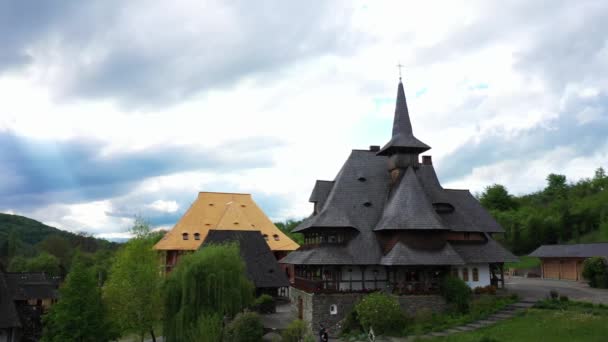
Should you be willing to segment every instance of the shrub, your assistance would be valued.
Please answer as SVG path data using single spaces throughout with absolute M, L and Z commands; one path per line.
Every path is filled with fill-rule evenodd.
M 560 301 L 563 302 L 567 302 L 569 301 L 569 297 L 565 295 L 561 295 L 559 298 Z
M 593 257 L 585 260 L 582 274 L 584 278 L 589 281 L 589 286 L 593 287 L 602 288 L 608 288 L 608 270 L 605 259 L 601 257 Z
M 470 306 L 471 290 L 467 284 L 462 280 L 456 277 L 449 276 L 444 278 L 441 284 L 441 294 L 445 299 L 448 304 L 452 305 L 453 309 L 459 313 L 468 313 Z
M 263 294 L 255 300 L 252 307 L 254 311 L 264 314 L 272 313 L 276 312 L 276 305 L 274 300 L 271 295 Z
M 356 310 L 353 310 L 349 312 L 345 318 L 342 323 L 342 333 L 347 333 L 360 332 L 364 331 L 359 321 Z
M 551 299 L 553 300 L 557 300 L 559 296 L 559 293 L 555 290 L 551 290 L 549 294 Z
M 234 320 L 227 325 L 224 341 L 229 342 L 258 342 L 262 340 L 263 332 L 263 327 L 259 315 L 253 312 L 245 312 L 237 315 Z
M 293 320 L 287 327 L 283 332 L 281 336 L 283 342 L 300 342 L 310 340 L 314 340 L 311 333 L 308 328 L 306 322 L 299 320 Z
M 377 335 L 395 332 L 404 321 L 405 317 L 396 298 L 386 294 L 378 292 L 367 295 L 355 306 L 356 313 L 359 321 L 364 329 L 368 330 L 371 326 Z
M 482 337 L 479 341 L 480 342 L 498 342 L 498 340 L 494 338 L 486 336 Z

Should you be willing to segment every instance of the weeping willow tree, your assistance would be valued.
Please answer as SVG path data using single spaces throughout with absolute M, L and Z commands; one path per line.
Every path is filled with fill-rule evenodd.
M 240 256 L 238 244 L 207 245 L 199 251 L 181 259 L 176 269 L 170 274 L 165 285 L 165 312 L 164 333 L 166 342 L 183 341 L 218 341 L 213 336 L 197 334 L 201 329 L 201 325 L 221 327 L 222 317 L 227 316 L 233 316 L 252 303 L 254 296 L 254 286 L 246 277 L 245 266 Z

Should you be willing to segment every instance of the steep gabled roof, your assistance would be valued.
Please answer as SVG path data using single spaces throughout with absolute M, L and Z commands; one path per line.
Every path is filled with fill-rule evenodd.
M 237 242 L 239 245 L 240 252 L 245 264 L 248 278 L 253 282 L 256 288 L 272 288 L 285 287 L 289 286 L 289 282 L 279 265 L 272 252 L 259 231 L 225 230 L 210 230 L 208 233 L 204 242 L 200 248 L 203 248 L 210 244 L 221 244 L 231 242 Z
M 395 189 L 394 189 L 388 202 L 384 209 L 382 217 L 374 231 L 391 230 L 440 230 L 447 229 L 442 223 L 431 202 L 417 178 L 413 168 L 409 167 L 405 172 Z
M 468 190 L 462 190 L 444 189 L 448 202 L 456 209 L 451 213 L 440 214 L 443 221 L 452 231 L 474 232 L 502 233 L 505 231 L 490 214 Z
M 196 250 L 201 245 L 210 229 L 237 230 L 245 230 L 260 231 L 270 237 L 267 242 L 272 251 L 290 251 L 296 249 L 300 246 L 277 228 L 274 224 L 255 203 L 250 194 L 201 192 L 191 206 L 175 225 L 173 229 L 169 232 L 153 247 L 158 250 Z M 183 240 L 182 233 L 189 233 L 189 240 Z M 196 233 L 200 234 L 200 241 L 193 238 Z M 272 237 L 277 234 L 278 240 Z
M 608 257 L 608 242 L 603 243 L 591 243 L 583 244 L 561 245 L 543 245 L 539 247 L 529 255 L 536 257 L 579 257 L 583 258 L 592 257 Z
M 310 228 L 322 228 L 333 227 L 338 228 L 351 227 L 360 231 L 370 230 L 374 226 L 381 214 L 389 188 L 389 175 L 386 169 L 386 158 L 376 156 L 374 152 L 363 150 L 353 150 L 338 174 L 323 206 L 317 214 L 311 216 L 297 227 L 293 232 L 300 232 Z
M 57 299 L 58 295 L 55 281 L 48 278 L 46 274 L 42 272 L 34 272 L 14 273 L 6 273 L 6 280 L 14 300 L 45 299 Z
M 497 242 L 490 237 L 486 235 L 487 241 L 483 242 L 469 241 L 455 241 L 451 242 L 453 248 L 462 258 L 467 263 L 484 263 L 507 262 L 517 262 L 519 259 Z
M 392 138 L 378 153 L 378 155 L 390 155 L 396 152 L 408 152 L 421 153 L 430 149 L 430 147 L 416 138 L 413 133 L 403 85 L 400 80 L 398 87 L 398 89 L 396 105 L 393 126 Z
M 19 317 L 14 301 L 11 289 L 10 289 L 6 279 L 5 273 L 0 270 L 0 329 L 12 328 L 16 328 L 21 327 L 21 323 Z
M 381 260 L 380 264 L 385 266 L 432 265 L 460 265 L 465 263 L 455 251 L 449 243 L 445 243 L 441 249 L 416 249 L 402 242 L 398 242 Z
M 317 203 L 317 208 L 323 208 L 324 205 L 335 182 L 331 181 L 321 180 L 317 180 L 313 189 L 310 197 L 309 202 L 313 203 Z

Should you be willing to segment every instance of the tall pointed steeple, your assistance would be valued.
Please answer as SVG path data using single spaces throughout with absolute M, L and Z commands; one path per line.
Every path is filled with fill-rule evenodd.
M 414 154 L 419 154 L 430 149 L 430 147 L 416 138 L 413 134 L 413 132 L 406 100 L 403 84 L 400 79 L 398 87 L 397 97 L 394 120 L 393 124 L 392 139 L 376 154 L 381 155 L 386 155 L 388 156 L 399 153 Z

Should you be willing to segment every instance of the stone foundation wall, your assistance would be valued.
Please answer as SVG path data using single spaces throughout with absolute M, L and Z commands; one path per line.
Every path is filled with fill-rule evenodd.
M 302 304 L 302 317 L 309 325 L 315 335 L 319 330 L 322 325 L 329 330 L 330 335 L 335 336 L 341 331 L 341 322 L 354 307 L 366 294 L 356 293 L 316 294 L 311 294 L 292 287 L 290 290 L 290 297 L 295 316 L 298 317 L 298 308 L 300 300 Z M 447 306 L 445 300 L 440 295 L 417 295 L 415 296 L 396 296 L 404 312 L 409 315 L 415 315 L 417 311 L 423 309 L 435 312 L 441 312 L 445 310 Z

